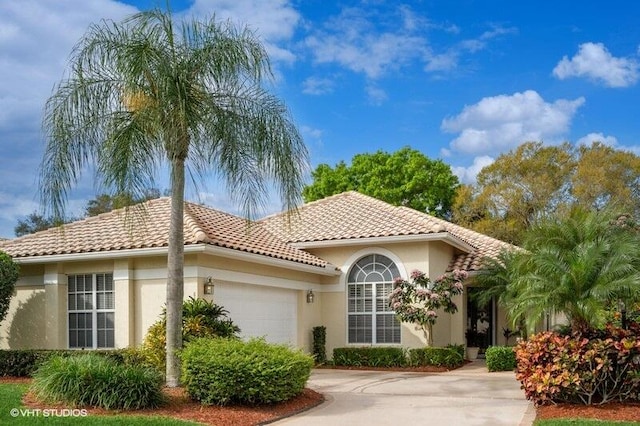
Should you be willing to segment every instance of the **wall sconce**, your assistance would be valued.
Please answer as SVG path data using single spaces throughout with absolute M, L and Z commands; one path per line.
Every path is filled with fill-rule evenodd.
M 315 295 L 312 290 L 308 290 L 306 297 L 306 302 L 309 303 L 314 303 L 315 297 Z
M 204 294 L 207 295 L 213 295 L 214 293 L 214 285 L 212 281 L 212 277 L 210 275 L 206 280 L 204 284 Z

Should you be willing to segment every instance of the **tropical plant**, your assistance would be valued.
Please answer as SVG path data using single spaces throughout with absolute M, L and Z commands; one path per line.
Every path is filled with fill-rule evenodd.
M 230 338 L 236 337 L 240 330 L 228 316 L 229 312 L 222 307 L 206 299 L 189 297 L 182 305 L 182 341 L 187 342 L 202 337 L 215 338 L 213 337 Z M 140 349 L 146 361 L 161 371 L 165 371 L 166 363 L 166 356 L 165 352 L 166 342 L 166 309 L 163 309 L 160 319 L 150 326 Z
M 0 250 L 0 323 L 4 320 L 8 311 L 11 299 L 13 295 L 15 284 L 19 276 L 19 266 L 13 261 L 11 257 Z
M 398 318 L 403 322 L 415 323 L 421 328 L 427 341 L 428 346 L 432 346 L 432 329 L 438 317 L 437 310 L 442 309 L 448 313 L 457 313 L 457 306 L 451 298 L 462 293 L 463 289 L 463 282 L 468 276 L 467 271 L 457 270 L 439 277 L 432 282 L 422 271 L 414 270 L 411 274 L 411 282 L 398 277 L 394 282 L 394 288 L 389 296 L 389 305 L 395 312 Z
M 600 327 L 605 324 L 607 310 L 618 306 L 618 302 L 631 307 L 640 300 L 640 254 L 637 249 L 640 243 L 640 238 L 636 230 L 619 220 L 620 216 L 611 210 L 587 211 L 576 207 L 567 218 L 553 218 L 542 221 L 528 232 L 523 245 L 525 250 L 504 253 L 475 278 L 484 290 L 482 296 L 484 300 L 493 296 L 506 308 L 513 324 L 518 327 L 522 322 L 531 333 L 547 314 L 552 312 L 565 314 L 574 332 Z
M 168 240 L 167 327 L 167 385 L 179 385 L 180 367 L 177 352 L 181 347 L 181 311 L 183 296 L 184 243 L 183 226 L 185 170 L 194 180 L 213 174 L 225 180 L 233 200 L 239 202 L 245 214 L 250 217 L 264 204 L 268 182 L 272 181 L 286 208 L 293 208 L 299 200 L 307 161 L 306 148 L 284 105 L 264 88 L 263 81 L 272 75 L 266 51 L 255 35 L 247 29 L 238 30 L 229 23 L 220 23 L 214 20 L 185 22 L 177 28 L 170 13 L 153 10 L 137 14 L 119 23 L 107 21 L 92 26 L 74 49 L 68 74 L 57 86 L 46 104 L 43 122 L 47 143 L 41 165 L 40 184 L 42 200 L 61 218 L 70 188 L 77 183 L 82 170 L 92 161 L 101 187 L 136 198 L 143 196 L 146 188 L 154 187 L 154 176 L 166 167 L 170 170 L 171 215 Z

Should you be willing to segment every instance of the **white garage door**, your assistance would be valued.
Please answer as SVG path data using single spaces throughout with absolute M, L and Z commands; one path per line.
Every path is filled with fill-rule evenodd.
M 297 344 L 296 337 L 297 300 L 296 291 L 292 290 L 240 284 L 221 283 L 215 287 L 214 301 L 225 308 L 229 313 L 230 318 L 241 328 L 241 337 L 264 337 L 268 342 L 279 343 Z

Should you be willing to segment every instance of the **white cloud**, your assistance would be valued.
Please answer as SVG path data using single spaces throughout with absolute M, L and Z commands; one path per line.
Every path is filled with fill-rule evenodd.
M 630 58 L 618 58 L 613 56 L 602 43 L 593 43 L 590 42 L 579 45 L 579 52 L 570 59 L 566 55 L 561 59 L 553 70 L 553 75 L 560 79 L 565 79 L 571 77 L 586 77 L 600 82 L 609 87 L 627 87 L 635 84 L 640 76 L 639 71 L 640 65 L 637 60 Z
M 484 98 L 474 105 L 466 106 L 460 114 L 443 120 L 440 128 L 447 133 L 460 133 L 450 144 L 451 151 L 477 155 L 486 154 L 495 154 L 512 148 L 526 141 L 537 141 L 541 140 L 552 141 L 568 132 L 570 123 L 576 111 L 586 100 L 582 97 L 572 100 L 561 99 L 552 103 L 546 102 L 536 91 L 528 90 L 524 92 Z
M 314 139 L 321 139 L 321 138 L 323 134 L 322 130 L 310 127 L 311 126 L 302 125 L 300 128 L 301 133 L 304 135 Z
M 613 147 L 617 146 L 618 142 L 617 138 L 613 136 L 606 136 L 602 133 L 589 133 L 576 141 L 576 145 L 590 145 L 594 142 L 600 142 L 606 145 Z
M 600 132 L 596 133 L 594 132 L 586 135 L 580 138 L 576 141 L 576 145 L 580 145 L 589 146 L 594 142 L 600 142 L 605 145 L 609 146 L 618 150 L 628 151 L 640 156 L 640 145 L 633 145 L 631 146 L 621 145 L 618 140 L 615 136 L 607 136 Z
M 365 88 L 368 98 L 369 102 L 373 105 L 381 105 L 388 97 L 384 90 L 375 86 L 369 85 Z
M 334 81 L 328 78 L 308 77 L 303 83 L 303 93 L 313 95 L 320 95 L 329 93 L 333 92 L 335 85 Z
M 305 40 L 305 45 L 313 51 L 315 63 L 337 63 L 355 72 L 363 73 L 368 77 L 374 79 L 382 76 L 393 69 L 397 69 L 403 64 L 423 56 L 426 48 L 426 42 L 424 38 L 406 33 L 402 28 L 395 32 L 377 32 L 358 9 L 345 9 L 339 17 L 331 20 L 323 31 L 317 31 Z
M 457 176 L 462 183 L 467 184 L 473 184 L 476 182 L 478 173 L 485 167 L 493 163 L 496 160 L 492 157 L 488 156 L 480 156 L 474 158 L 472 165 L 468 167 L 458 166 L 453 166 L 452 169 L 453 174 Z
M 295 55 L 291 50 L 280 45 L 292 39 L 295 30 L 299 25 L 301 18 L 300 14 L 292 7 L 289 0 L 272 0 L 268 1 L 258 0 L 196 0 L 186 13 L 189 15 L 193 14 L 199 17 L 211 17 L 214 13 L 217 20 L 228 20 L 240 25 L 246 25 L 258 35 L 265 46 L 271 59 L 275 61 L 288 62 L 295 62 Z

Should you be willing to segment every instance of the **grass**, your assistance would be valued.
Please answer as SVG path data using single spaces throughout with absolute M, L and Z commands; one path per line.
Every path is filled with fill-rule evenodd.
M 590 426 L 636 426 L 640 425 L 640 423 L 636 422 L 628 422 L 606 421 L 591 419 L 547 419 L 543 420 L 537 420 L 534 422 L 534 426 L 565 426 L 569 425 Z
M 19 411 L 17 417 L 12 416 L 12 410 L 28 410 L 21 402 L 22 397 L 27 391 L 29 386 L 25 384 L 6 384 L 0 384 L 0 424 L 23 425 L 66 425 L 70 424 L 87 425 L 131 425 L 135 426 L 142 425 L 181 426 L 192 425 L 196 425 L 197 423 L 190 422 L 158 416 L 139 416 L 107 415 L 103 416 L 91 414 L 85 417 L 57 417 L 53 415 L 46 417 L 41 412 L 39 416 L 31 415 L 22 415 Z

